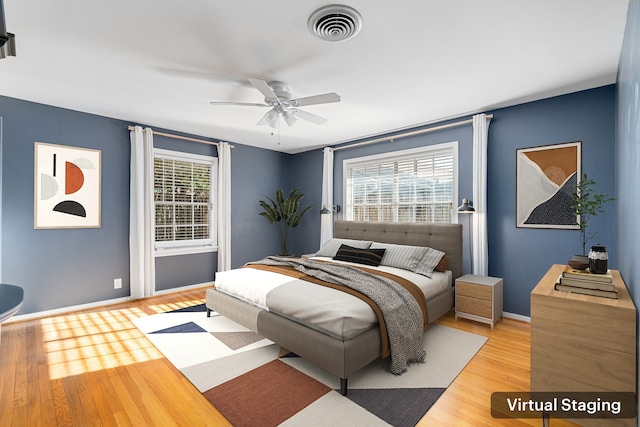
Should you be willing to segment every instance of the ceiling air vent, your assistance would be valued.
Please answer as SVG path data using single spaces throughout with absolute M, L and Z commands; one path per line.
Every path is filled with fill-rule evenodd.
M 356 10 L 350 7 L 341 5 L 330 5 L 322 8 L 313 13 L 308 20 L 308 28 L 313 35 L 323 40 L 334 42 L 348 40 L 358 33 L 362 25 L 362 17 Z

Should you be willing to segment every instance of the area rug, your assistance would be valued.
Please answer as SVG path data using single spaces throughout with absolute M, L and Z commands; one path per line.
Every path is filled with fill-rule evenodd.
M 338 378 L 215 312 L 207 319 L 205 305 L 135 319 L 134 323 L 147 337 L 203 394 L 235 427 L 252 426 L 414 426 L 441 395 L 486 341 L 485 337 L 433 323 L 425 333 L 424 345 L 427 354 L 425 364 L 412 364 L 404 374 L 396 376 L 385 370 L 385 362 L 380 359 L 349 378 L 347 397 L 340 394 Z

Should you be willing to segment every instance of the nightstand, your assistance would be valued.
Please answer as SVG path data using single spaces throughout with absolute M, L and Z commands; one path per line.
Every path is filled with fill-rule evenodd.
M 455 288 L 455 320 L 459 317 L 490 324 L 492 329 L 497 321 L 502 318 L 503 310 L 503 279 L 494 277 L 467 274 L 456 279 Z

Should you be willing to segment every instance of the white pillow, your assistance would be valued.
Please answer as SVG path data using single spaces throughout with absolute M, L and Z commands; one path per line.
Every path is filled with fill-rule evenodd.
M 431 278 L 432 275 L 435 268 L 446 253 L 429 247 L 425 247 L 426 250 L 423 255 L 421 259 L 414 270 L 411 271 Z
M 363 249 L 368 249 L 371 245 L 373 241 L 367 241 L 337 238 L 333 238 L 323 246 L 314 256 L 320 256 L 329 257 L 333 258 L 342 244 L 350 246 L 354 248 Z
M 420 261 L 426 250 L 425 247 L 385 243 L 373 242 L 369 249 L 386 249 L 383 257 L 381 263 L 383 265 L 414 271 Z
M 435 268 L 445 254 L 445 253 L 429 247 L 424 247 L 373 242 L 369 249 L 378 249 L 382 248 L 386 249 L 380 265 L 384 265 L 408 270 L 425 276 L 430 278 Z

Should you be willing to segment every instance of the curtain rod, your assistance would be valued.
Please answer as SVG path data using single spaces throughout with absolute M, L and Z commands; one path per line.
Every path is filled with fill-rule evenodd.
M 208 141 L 200 139 L 183 136 L 160 132 L 152 130 L 152 133 L 155 135 L 163 136 L 171 138 L 183 140 L 193 142 L 201 143 L 210 145 L 219 146 L 219 143 L 211 141 Z M 135 129 L 134 125 L 127 128 L 131 131 Z M 229 147 L 234 148 L 234 146 L 232 145 Z
M 473 123 L 473 118 L 452 123 L 432 127 L 404 133 L 396 135 L 369 140 L 333 148 L 333 151 L 344 149 L 353 148 L 359 146 L 388 141 L 392 142 L 397 139 L 426 133 L 460 126 Z M 494 115 L 487 115 L 487 119 L 491 120 Z

